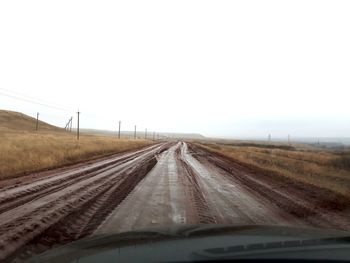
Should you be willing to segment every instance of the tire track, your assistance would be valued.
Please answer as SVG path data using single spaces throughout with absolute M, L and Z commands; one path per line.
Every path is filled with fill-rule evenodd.
M 67 225 L 66 220 L 71 221 L 68 217 L 75 218 L 85 210 L 89 222 L 82 229 L 73 224 L 70 228 L 72 230 L 65 233 L 77 232 L 71 238 L 73 239 L 89 232 L 88 229 L 94 229 L 107 213 L 114 209 L 146 174 L 146 172 L 140 174 L 138 170 L 143 171 L 144 167 L 148 169 L 156 162 L 154 156 L 168 146 L 163 145 L 125 159 L 123 164 L 118 163 L 99 171 L 95 171 L 92 176 L 85 176 L 82 173 L 83 179 L 74 182 L 67 187 L 59 186 L 57 191 L 52 192 L 44 191 L 49 194 L 43 196 L 15 208 L 4 213 L 0 214 L 0 259 L 2 260 L 12 253 L 16 251 L 54 225 L 59 226 Z
M 97 168 L 91 169 L 91 172 L 85 172 L 73 174 L 73 175 L 66 179 L 57 180 L 40 186 L 31 188 L 29 191 L 19 192 L 18 194 L 10 196 L 1 200 L 0 205 L 0 213 L 3 213 L 11 209 L 30 202 L 35 200 L 46 195 L 59 191 L 71 185 L 95 176 L 110 169 L 114 168 L 130 160 L 135 157 L 130 157 L 125 160 L 118 162 L 111 166 L 107 166 L 101 169 Z
M 203 224 L 212 224 L 217 222 L 216 218 L 212 213 L 210 208 L 204 196 L 196 177 L 197 176 L 191 167 L 184 158 L 181 153 L 181 147 L 179 147 L 176 152 L 177 159 L 179 168 L 182 169 L 182 174 L 184 174 L 186 178 L 192 186 L 190 189 L 189 197 L 190 195 L 191 200 L 194 204 L 198 218 L 198 223 Z
M 166 226 L 190 224 L 199 224 L 199 216 L 197 210 L 199 210 L 199 205 L 196 209 L 193 199 L 194 199 L 193 192 L 194 187 L 187 177 L 185 169 L 178 159 L 178 155 L 175 151 L 180 147 L 181 143 L 172 143 L 172 146 L 166 151 L 157 157 L 158 161 L 156 166 L 149 172 L 145 179 L 136 186 L 131 193 L 106 219 L 94 232 L 93 235 L 97 235 L 115 233 L 119 233 L 132 230 Z M 203 211 L 201 214 L 206 215 Z
M 209 213 L 215 216 L 215 223 L 230 224 L 248 224 L 259 223 L 263 221 L 263 216 L 258 216 L 257 213 L 252 213 L 252 209 L 246 210 L 246 207 L 240 199 L 252 199 L 238 188 L 231 188 L 228 186 L 233 186 L 221 178 L 217 171 L 212 170 L 210 166 L 206 166 L 199 163 L 194 159 L 188 151 L 187 143 L 183 143 L 181 151 L 181 157 L 192 171 L 192 177 L 196 179 L 198 187 L 206 201 Z M 256 209 L 256 202 L 251 202 L 254 200 L 250 200 L 250 202 Z M 265 211 L 260 211 L 261 212 L 267 212 Z
M 41 197 L 46 195 L 46 194 L 61 190 L 66 187 L 70 185 L 86 179 L 97 175 L 100 173 L 108 170 L 129 161 L 134 158 L 139 156 L 147 150 L 141 150 L 130 156 L 130 154 L 124 157 L 123 156 L 113 161 L 109 162 L 105 162 L 100 165 L 96 165 L 92 167 L 87 169 L 83 169 L 83 171 L 74 171 L 69 173 L 61 179 L 60 177 L 56 179 L 50 180 L 46 183 L 42 183 L 29 188 L 22 191 L 20 190 L 14 193 L 10 193 L 14 190 L 12 187 L 12 191 L 7 191 L 3 189 L 0 192 L 2 197 L 0 200 L 0 214 L 5 212 L 11 209 L 34 200 Z M 17 189 L 20 189 L 20 186 L 17 186 Z M 42 180 L 46 182 L 45 178 Z
M 18 261 L 30 257 L 31 255 L 41 253 L 55 246 L 59 246 L 90 235 L 103 221 L 129 194 L 134 188 L 147 174 L 157 162 L 155 157 L 151 156 L 146 160 L 137 164 L 121 174 L 119 181 L 115 182 L 106 189 L 87 202 L 77 210 L 75 210 L 59 220 L 58 222 L 48 228 L 26 245 L 26 247 L 16 253 L 15 257 Z M 14 261 L 13 257 L 10 261 Z

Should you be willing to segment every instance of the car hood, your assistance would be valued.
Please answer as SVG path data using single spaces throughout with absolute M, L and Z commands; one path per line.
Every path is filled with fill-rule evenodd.
M 152 228 L 115 234 L 94 236 L 80 240 L 44 253 L 29 260 L 28 262 L 116 262 L 132 262 L 179 261 L 213 259 L 236 255 L 248 255 L 258 251 L 267 251 L 273 249 L 304 248 L 322 245 L 343 244 L 350 244 L 350 233 L 345 231 L 308 228 L 299 228 L 284 226 L 246 225 L 235 226 L 229 225 L 178 225 L 160 228 Z

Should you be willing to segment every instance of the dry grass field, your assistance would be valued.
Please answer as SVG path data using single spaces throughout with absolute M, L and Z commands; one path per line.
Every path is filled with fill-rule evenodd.
M 310 147 L 300 145 L 290 146 L 285 144 L 275 145 L 247 143 L 241 144 L 233 143 L 211 142 L 209 143 L 201 143 L 202 146 L 210 150 L 224 155 L 237 162 L 280 174 L 294 179 L 299 181 L 335 191 L 344 195 L 350 197 L 350 151 L 322 150 Z
M 43 132 L 36 133 L 32 132 L 12 132 L 10 133 L 0 133 L 0 179 L 10 178 L 25 172 L 29 172 L 75 163 L 93 158 L 110 154 L 138 148 L 151 144 L 151 141 L 139 140 L 118 139 L 114 137 L 90 135 L 81 135 L 79 142 L 73 134 L 65 133 Z
M 81 134 L 79 142 L 77 140 L 75 134 L 67 132 L 62 129 L 43 122 L 39 122 L 39 131 L 35 132 L 35 119 L 20 113 L 8 111 L 0 111 L 0 180 L 18 176 L 22 174 L 75 163 L 109 154 L 121 152 L 142 147 L 153 143 L 153 141 L 120 139 L 110 136 Z

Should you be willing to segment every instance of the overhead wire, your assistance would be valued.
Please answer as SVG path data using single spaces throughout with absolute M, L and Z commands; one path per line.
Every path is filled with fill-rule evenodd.
M 2 92 L 0 91 L 0 95 L 12 98 L 13 99 L 19 100 L 34 104 L 40 105 L 42 106 L 51 108 L 68 112 L 70 112 L 75 111 L 67 107 L 49 102 L 39 99 L 23 94 L 16 92 L 7 90 L 3 88 L 0 88 L 0 90 L 4 91 L 6 92 Z
M 30 103 L 54 109 L 71 113 L 75 112 L 76 111 L 72 109 L 65 106 L 54 103 L 49 102 L 38 98 L 14 91 L 8 90 L 9 89 L 0 88 L 0 95 L 3 96 L 8 97 L 13 99 Z M 85 112 L 84 116 L 87 116 L 94 119 L 101 120 L 101 117 L 89 112 Z M 56 117 L 62 117 L 57 115 L 56 115 Z M 102 119 L 104 119 L 103 116 Z M 142 129 L 141 126 L 140 129 Z

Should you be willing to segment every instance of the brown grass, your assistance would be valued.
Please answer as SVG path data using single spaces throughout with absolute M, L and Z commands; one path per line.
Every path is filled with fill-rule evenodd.
M 308 147 L 293 147 L 287 150 L 282 147 L 263 147 L 259 145 L 255 148 L 253 143 L 248 146 L 232 146 L 219 143 L 201 143 L 200 145 L 208 149 L 222 154 L 234 160 L 269 171 L 276 172 L 280 174 L 302 182 L 331 190 L 344 195 L 350 197 L 350 151 L 338 152 L 332 151 L 320 150 Z
M 25 131 L 34 132 L 36 128 L 36 118 L 17 112 L 4 110 L 0 110 L 0 133 L 6 132 L 21 131 L 19 132 Z M 38 127 L 40 131 L 45 131 L 64 132 L 64 129 L 51 125 L 40 120 L 40 115 L 39 117 L 39 123 Z
M 154 143 L 152 141 L 138 140 L 118 139 L 114 137 L 91 135 L 81 135 L 78 143 L 74 134 L 63 132 L 30 132 L 0 131 L 0 179 L 15 177 L 21 174 L 74 163 L 110 154 L 138 148 Z

